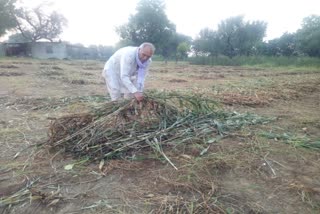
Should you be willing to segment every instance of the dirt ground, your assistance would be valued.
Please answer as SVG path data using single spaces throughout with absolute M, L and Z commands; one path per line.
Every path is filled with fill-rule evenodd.
M 102 164 L 73 159 L 70 155 L 43 147 L 31 146 L 46 141 L 50 118 L 55 118 L 70 114 L 85 112 L 93 105 L 103 101 L 107 93 L 100 73 L 104 63 L 96 61 L 42 60 L 18 59 L 0 59 L 0 213 L 172 213 L 320 213 L 320 70 L 307 68 L 268 68 L 205 66 L 189 65 L 185 63 L 171 64 L 156 62 L 152 64 L 146 84 L 146 89 L 156 89 L 162 91 L 176 90 L 185 93 L 198 93 L 219 101 L 226 110 L 255 113 L 262 116 L 273 118 L 272 122 L 258 126 L 246 127 L 211 145 L 206 154 L 202 155 L 203 145 L 190 142 L 178 148 L 165 148 L 165 153 L 178 168 L 177 170 L 150 150 L 137 151 L 136 155 L 130 158 L 109 160 Z M 72 163 L 73 169 L 65 168 Z

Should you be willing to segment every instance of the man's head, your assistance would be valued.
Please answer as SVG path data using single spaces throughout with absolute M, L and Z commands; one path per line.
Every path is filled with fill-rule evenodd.
M 151 43 L 144 43 L 139 46 L 139 52 L 138 50 L 139 56 L 139 58 L 142 63 L 143 63 L 149 59 L 151 58 L 155 51 L 155 48 L 153 44 Z

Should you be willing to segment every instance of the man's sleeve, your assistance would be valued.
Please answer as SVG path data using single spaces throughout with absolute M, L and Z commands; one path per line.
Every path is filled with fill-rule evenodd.
M 145 81 L 149 73 L 149 68 L 151 63 L 146 67 L 144 80 L 142 84 L 141 91 L 144 91 Z
M 130 78 L 130 72 L 132 68 L 132 64 L 133 64 L 129 54 L 123 54 L 125 55 L 121 56 L 120 65 L 120 74 L 121 80 L 124 85 L 128 90 L 130 93 L 134 93 L 138 91 L 134 84 L 132 82 Z

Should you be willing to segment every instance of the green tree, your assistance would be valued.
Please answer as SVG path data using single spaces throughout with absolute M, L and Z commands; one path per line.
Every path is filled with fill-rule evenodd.
M 31 38 L 32 36 L 30 32 L 25 32 L 25 34 L 29 35 L 26 37 L 21 34 L 22 33 L 17 33 L 9 36 L 8 41 L 10 43 L 19 43 L 32 42 L 32 40 L 28 38 Z
M 236 55 L 250 55 L 259 44 L 261 43 L 266 31 L 267 25 L 265 22 L 259 21 L 248 22 L 244 22 L 243 16 L 235 16 L 222 21 L 218 26 L 217 36 L 219 39 L 220 49 L 219 51 L 223 54 L 231 58 Z
M 144 42 L 149 42 L 153 43 L 156 47 L 156 52 L 167 58 L 170 54 L 168 50 L 168 44 L 174 41 L 175 34 L 176 30 L 175 25 L 170 22 L 165 13 L 165 4 L 163 0 L 140 0 L 136 8 L 137 13 L 130 16 L 128 23 L 118 27 L 116 30 L 122 40 L 126 41 L 125 43 L 131 42 L 135 45 L 139 45 Z M 176 49 L 176 47 L 173 48 Z
M 165 59 L 167 62 L 167 59 L 171 58 L 175 58 L 177 62 L 179 56 L 178 55 L 177 48 L 179 44 L 183 43 L 190 44 L 192 39 L 191 37 L 181 34 L 177 33 L 173 33 L 168 39 L 168 41 L 161 45 L 161 54 Z
M 212 30 L 208 28 L 203 28 L 199 33 L 199 34 L 192 44 L 192 49 L 196 55 L 204 55 L 217 56 L 219 52 L 220 48 L 219 42 L 220 43 L 217 32 Z
M 296 35 L 295 33 L 289 34 L 291 33 L 286 32 L 279 38 L 278 42 L 278 46 L 280 50 L 281 54 L 281 55 L 286 56 L 291 56 L 297 53 L 296 46 Z
M 176 61 L 178 61 L 178 59 L 179 59 L 184 60 L 188 55 L 189 50 L 190 52 L 190 44 L 189 44 L 186 42 L 181 42 L 177 47 L 177 55 L 176 59 L 177 59 Z
M 315 15 L 311 15 L 303 19 L 302 26 L 302 28 L 297 31 L 297 38 L 299 45 L 299 49 L 310 56 L 316 57 L 320 57 L 320 16 Z
M 296 34 L 294 33 L 290 33 L 286 32 L 279 38 L 272 39 L 265 43 L 262 43 L 258 48 L 260 53 L 270 56 L 289 56 L 298 55 L 299 53 L 296 47 Z
M 64 16 L 55 11 L 47 15 L 43 10 L 44 4 L 43 4 L 31 10 L 21 8 L 17 10 L 16 19 L 17 29 L 26 39 L 34 42 L 43 39 L 47 40 L 52 41 L 58 37 L 63 31 L 63 27 L 67 25 L 67 21 Z
M 264 43 L 258 48 L 260 48 L 259 51 L 261 54 L 269 56 L 281 56 L 281 50 L 279 46 L 279 38 L 275 38 L 275 39 L 270 40 Z
M 243 16 L 235 16 L 237 17 L 232 17 L 222 21 L 221 22 L 218 26 L 218 35 L 222 49 L 221 48 L 221 53 L 231 58 L 236 55 L 237 55 L 237 51 L 240 49 L 238 47 L 240 38 L 239 37 L 240 32 L 241 28 L 243 28 L 244 25 L 243 20 Z
M 0 36 L 6 34 L 7 30 L 9 30 L 15 27 L 16 26 L 15 17 L 14 10 L 15 12 L 15 7 L 14 2 L 15 4 L 16 0 L 0 0 Z
M 246 56 L 254 54 L 257 47 L 262 43 L 266 33 L 267 25 L 265 22 L 261 21 L 251 21 L 253 22 L 248 22 L 244 23 L 237 33 L 237 44 L 240 56 L 241 55 L 246 55 Z

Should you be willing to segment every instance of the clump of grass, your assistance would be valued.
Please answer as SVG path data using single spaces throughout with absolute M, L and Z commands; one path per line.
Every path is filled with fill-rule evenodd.
M 280 134 L 269 132 L 262 132 L 260 135 L 269 139 L 273 139 L 279 141 L 281 141 L 287 144 L 291 145 L 295 147 L 300 147 L 310 149 L 320 149 L 320 140 L 312 140 L 306 136 L 298 136 L 291 133 L 284 133 Z
M 109 100 L 109 97 L 104 96 L 100 95 L 93 95 L 89 96 L 83 96 L 67 97 L 57 98 L 53 97 L 39 98 L 33 98 L 25 97 L 17 99 L 13 102 L 7 103 L 5 105 L 6 107 L 13 106 L 17 108 L 21 108 L 35 110 L 42 110 L 59 109 L 59 108 L 78 103 L 84 103 L 97 104 L 105 102 Z
M 8 76 L 6 77 L 15 76 L 22 76 L 26 74 L 22 72 L 0 72 L 0 76 Z
M 55 191 L 51 191 L 51 193 L 46 193 L 39 190 L 34 187 L 35 185 L 39 180 L 39 178 L 31 181 L 28 181 L 25 186 L 21 188 L 14 192 L 7 195 L 1 196 L 0 201 L 0 208 L 2 207 L 10 209 L 12 207 L 11 206 L 19 204 L 25 202 L 31 202 L 37 200 L 42 200 L 40 201 L 48 206 L 50 206 L 59 203 L 62 198 L 59 194 L 60 190 Z
M 103 69 L 99 67 L 89 66 L 85 66 L 84 65 L 83 70 L 99 70 L 99 71 Z
M 40 66 L 40 75 L 49 76 L 60 76 L 64 75 L 63 73 L 59 72 L 59 70 L 62 71 L 63 69 L 57 66 Z
M 9 65 L 3 64 L 5 65 L 0 65 L 0 68 L 13 69 L 20 68 L 18 66 L 10 64 Z
M 52 66 L 52 69 L 55 70 L 64 70 L 60 67 L 58 66 Z
M 75 80 L 71 80 L 70 83 L 72 84 L 83 85 L 88 83 L 84 80 L 82 79 L 73 79 Z

